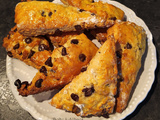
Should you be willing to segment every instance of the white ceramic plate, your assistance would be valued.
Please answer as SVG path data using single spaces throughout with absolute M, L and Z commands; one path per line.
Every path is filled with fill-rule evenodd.
M 10 83 L 11 89 L 15 97 L 23 109 L 27 110 L 35 119 L 44 120 L 51 120 L 49 119 L 56 120 L 89 120 L 87 119 L 94 120 L 102 120 L 107 119 L 102 117 L 97 117 L 85 118 L 77 117 L 75 114 L 66 112 L 62 110 L 57 109 L 51 106 L 49 103 L 51 99 L 56 92 L 57 91 L 53 91 L 45 92 L 35 95 L 32 95 L 27 97 L 23 97 L 19 96 L 16 87 L 14 86 L 14 82 L 17 78 L 23 81 L 28 81 L 30 82 L 34 76 L 36 74 L 37 70 L 31 67 L 16 59 L 10 58 L 7 55 L 7 60 L 6 64 L 7 70 L 7 75 L 9 79 Z M 120 114 L 121 113 L 116 113 L 110 116 L 109 120 L 116 120 L 123 119 L 134 111 L 138 105 L 140 103 L 144 100 L 150 90 L 155 78 L 154 73 L 157 63 L 155 46 L 153 44 L 152 39 L 152 35 L 148 28 L 142 20 L 136 16 L 134 12 L 130 9 L 123 5 L 117 2 L 108 0 L 104 0 L 102 1 L 107 2 L 116 6 L 122 9 L 125 13 L 127 17 L 127 20 L 135 23 L 138 25 L 142 26 L 146 31 L 148 39 L 147 40 L 147 49 L 145 54 L 143 57 L 142 67 L 137 78 L 137 82 L 134 87 L 133 90 L 132 95 L 127 108 Z M 55 2 L 59 3 L 61 2 L 57 0 Z

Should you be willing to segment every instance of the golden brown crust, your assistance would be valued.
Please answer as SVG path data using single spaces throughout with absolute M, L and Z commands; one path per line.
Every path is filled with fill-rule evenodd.
M 48 34 L 53 34 L 58 30 L 65 32 L 70 31 L 76 31 L 84 29 L 89 29 L 97 27 L 105 27 L 109 25 L 114 24 L 114 20 L 106 20 L 105 18 L 97 16 L 96 15 L 91 13 L 92 12 L 85 11 L 81 11 L 79 10 L 75 7 L 70 6 L 66 6 L 45 1 L 31 1 L 29 2 L 21 2 L 18 4 L 17 5 L 15 9 L 15 23 L 17 24 L 17 28 L 20 33 L 27 36 L 34 36 Z
M 107 41 L 108 36 L 112 35 L 114 36 L 117 43 L 116 44 L 117 53 L 119 77 L 118 94 L 116 109 L 117 112 L 122 112 L 126 107 L 127 106 L 130 95 L 130 93 L 134 84 L 135 83 L 137 74 L 141 66 L 141 58 L 145 50 L 146 40 L 146 34 L 143 28 L 139 26 L 134 23 L 130 22 L 117 22 L 115 25 L 108 29 L 106 33 L 101 33 L 103 37 L 99 37 L 100 33 L 98 33 L 97 38 L 102 44 L 104 39 L 100 39 L 104 37 Z
M 95 2 L 92 0 L 61 0 L 64 4 L 69 5 L 76 7 L 77 7 L 82 10 L 90 11 L 90 12 L 95 14 L 108 20 L 112 19 L 113 20 L 117 19 L 118 20 L 123 20 L 124 18 L 124 12 L 120 9 L 112 5 L 107 3 L 103 3 L 102 1 Z
M 117 92 L 117 72 L 118 74 L 117 68 L 117 64 L 115 52 L 115 47 L 114 38 L 110 36 L 110 39 L 104 43 L 90 62 L 86 69 L 88 69 L 87 70 L 81 73 L 72 80 L 72 82 L 67 85 L 58 93 L 53 97 L 51 101 L 51 105 L 55 106 L 57 108 L 66 110 L 74 113 L 79 116 L 98 115 L 105 115 L 109 113 L 112 113 L 115 105 L 115 96 Z
M 67 41 L 68 40 L 71 38 L 80 34 L 81 33 L 76 31 L 74 32 L 62 32 L 56 33 L 53 35 L 49 35 L 47 36 L 50 40 L 52 44 L 56 47 L 59 47 L 64 45 Z
M 26 37 L 22 35 L 17 31 L 17 27 L 15 25 L 15 27 L 11 29 L 8 36 L 3 39 L 3 46 L 6 50 L 9 56 L 15 58 L 16 58 L 24 62 L 28 65 L 32 66 L 38 69 L 40 68 L 42 64 L 44 64 L 49 55 L 50 57 L 51 53 L 48 41 L 45 38 L 41 37 Z M 41 59 L 42 58 L 44 59 Z
M 39 72 L 36 74 L 31 83 L 31 84 L 24 82 L 21 83 L 21 87 L 18 90 L 20 95 L 25 96 L 38 93 L 45 91 L 49 91 L 48 90 L 61 88 L 70 82 L 74 77 L 80 73 L 82 68 L 87 64 L 89 63 L 89 62 L 95 54 L 98 49 L 83 33 L 82 34 L 75 36 L 69 39 L 62 47 L 56 48 L 54 49 L 50 58 L 48 58 L 44 65 L 40 68 Z

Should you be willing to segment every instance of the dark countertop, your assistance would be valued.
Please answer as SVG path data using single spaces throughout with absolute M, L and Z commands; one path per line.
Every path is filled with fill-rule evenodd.
M 158 66 L 155 72 L 155 81 L 153 84 L 152 88 L 144 101 L 139 105 L 138 106 L 134 112 L 125 119 L 128 120 L 159 120 L 160 118 L 160 86 L 160 76 L 159 67 L 160 59 L 159 61 L 160 47 L 160 0 L 116 0 L 119 2 L 130 8 L 135 12 L 138 17 L 142 18 L 150 30 L 153 36 L 153 41 L 156 47 L 157 51 L 157 60 Z M 21 108 L 18 103 L 15 99 L 11 92 L 8 79 L 6 75 L 6 52 L 4 48 L 2 46 L 3 38 L 7 35 L 9 31 L 14 25 L 14 11 L 15 5 L 21 0 L 11 0 L 3 1 L 5 0 L 0 0 L 1 7 L 0 8 L 0 120 L 34 120 L 34 118 L 26 111 Z

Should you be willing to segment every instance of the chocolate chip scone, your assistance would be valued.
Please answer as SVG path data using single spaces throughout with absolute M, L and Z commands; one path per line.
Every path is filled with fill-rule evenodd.
M 115 37 L 116 43 L 116 49 L 118 68 L 119 75 L 118 78 L 118 89 L 117 100 L 116 111 L 118 112 L 122 112 L 126 107 L 128 103 L 128 101 L 130 97 L 130 93 L 134 84 L 136 80 L 137 74 L 141 66 L 141 59 L 143 54 L 144 54 L 146 43 L 146 34 L 143 28 L 139 26 L 132 22 L 117 22 L 115 25 L 107 30 L 106 33 L 101 33 L 102 37 L 98 37 L 97 35 L 97 39 L 103 43 L 103 40 L 107 40 L 108 38 L 108 36 L 112 35 Z M 100 38 L 105 38 L 106 36 L 106 39 L 102 39 Z
M 94 2 L 94 0 L 61 0 L 64 4 L 69 5 L 76 7 L 77 7 L 82 11 L 90 11 L 92 13 L 104 18 L 109 21 L 110 20 L 124 20 L 124 13 L 121 9 L 117 7 L 107 3 L 108 2 L 97 1 L 99 2 Z
M 27 36 L 34 36 L 48 34 L 53 34 L 57 31 L 64 31 L 62 32 L 71 31 L 78 31 L 84 29 L 91 29 L 97 27 L 105 27 L 109 25 L 114 23 L 114 20 L 109 20 L 108 22 L 105 18 L 97 16 L 94 14 L 90 12 L 86 11 L 82 11 L 76 8 L 76 7 L 61 5 L 63 4 L 56 4 L 51 2 L 43 1 L 30 1 L 28 2 L 22 2 L 18 3 L 15 9 L 15 23 L 17 24 L 17 28 L 20 33 Z
M 51 51 L 49 43 L 44 37 L 26 37 L 22 35 L 17 31 L 17 27 L 15 25 L 15 27 L 11 29 L 8 36 L 3 39 L 3 46 L 6 50 L 9 57 L 17 58 L 18 59 L 24 62 L 28 65 L 32 66 L 38 69 L 42 66 L 49 56 L 51 56 Z
M 16 85 L 20 95 L 25 96 L 33 94 L 36 94 L 41 92 L 50 90 L 54 89 L 58 89 L 61 88 L 67 84 L 77 75 L 82 71 L 86 68 L 85 67 L 96 53 L 96 51 L 99 49 L 94 45 L 96 44 L 92 43 L 82 32 L 82 34 L 75 36 L 70 39 L 61 47 L 55 48 L 52 53 L 51 57 L 47 57 L 49 58 L 46 60 L 44 65 L 40 68 L 38 72 L 33 79 L 31 83 L 25 82 L 21 82 L 20 80 L 16 80 L 15 82 L 15 86 Z
M 57 108 L 72 112 L 79 116 L 84 116 L 95 115 L 99 116 L 100 115 L 105 116 L 108 114 L 113 113 L 114 108 L 115 104 L 115 96 L 117 92 L 117 73 L 118 73 L 117 69 L 117 65 L 115 47 L 114 37 L 110 35 L 110 37 L 100 48 L 95 55 L 86 68 L 67 85 L 59 92 L 53 97 L 51 101 L 51 105 L 56 107 Z

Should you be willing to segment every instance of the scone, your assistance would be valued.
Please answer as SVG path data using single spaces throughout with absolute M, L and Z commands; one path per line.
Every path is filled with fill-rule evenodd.
M 53 34 L 57 31 L 61 31 L 65 32 L 70 31 L 78 31 L 84 29 L 90 29 L 98 27 L 105 27 L 111 24 L 114 24 L 114 20 L 107 20 L 103 17 L 96 16 L 96 15 L 90 12 L 86 11 L 80 11 L 82 10 L 75 8 L 77 7 L 68 6 L 60 4 L 56 4 L 51 2 L 45 1 L 30 1 L 28 2 L 22 2 L 18 3 L 15 9 L 15 22 L 17 25 L 17 30 L 22 34 L 28 36 L 34 36 L 48 34 Z
M 15 25 L 15 27 L 11 29 L 8 36 L 3 39 L 3 46 L 6 50 L 9 57 L 17 58 L 18 59 L 24 62 L 28 65 L 32 66 L 38 69 L 42 66 L 49 56 L 51 56 L 51 51 L 49 43 L 44 37 L 26 37 L 22 35 L 17 31 L 17 27 Z
M 107 20 L 124 20 L 124 13 L 121 9 L 117 7 L 112 5 L 105 2 L 103 3 L 102 1 L 94 2 L 94 0 L 61 0 L 64 4 L 69 5 L 76 7 L 77 7 L 82 11 L 90 11 L 90 12 L 106 19 Z
M 143 28 L 139 26 L 132 22 L 117 22 L 115 25 L 108 29 L 106 33 L 102 33 L 102 36 L 108 40 L 109 35 L 113 35 L 116 41 L 116 52 L 117 56 L 118 72 L 119 72 L 118 77 L 118 89 L 117 100 L 116 111 L 118 112 L 122 112 L 126 107 L 128 103 L 128 101 L 130 97 L 130 93 L 134 84 L 136 80 L 137 74 L 141 66 L 141 59 L 143 54 L 144 54 L 146 43 L 146 34 Z M 98 40 L 103 42 L 104 39 L 100 39 L 103 37 L 97 37 Z
M 102 45 L 95 55 L 86 68 L 67 85 L 59 92 L 53 97 L 51 101 L 51 105 L 56 107 L 57 108 L 72 112 L 79 116 L 86 116 L 95 115 L 99 116 L 100 115 L 105 116 L 113 112 L 115 104 L 115 96 L 117 92 L 117 72 L 118 74 L 117 68 L 117 64 L 115 51 L 116 47 L 115 46 L 114 37 L 110 36 L 108 40 Z
M 77 75 L 82 71 L 83 71 L 85 67 L 93 57 L 98 49 L 95 45 L 96 44 L 92 43 L 83 33 L 81 34 L 71 38 L 61 47 L 55 48 L 52 53 L 51 57 L 47 57 L 49 58 L 46 60 L 44 65 L 40 68 L 38 72 L 33 79 L 31 83 L 25 82 L 21 82 L 20 80 L 16 80 L 15 82 L 15 86 L 16 85 L 20 95 L 25 96 L 33 94 L 36 94 L 41 92 L 50 90 L 54 89 L 58 89 L 63 87 L 67 84 Z

